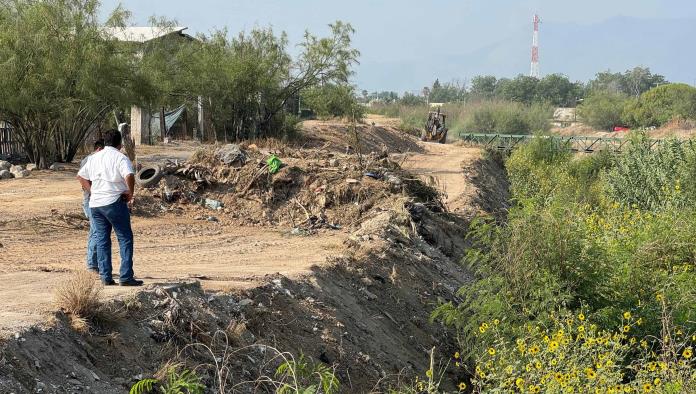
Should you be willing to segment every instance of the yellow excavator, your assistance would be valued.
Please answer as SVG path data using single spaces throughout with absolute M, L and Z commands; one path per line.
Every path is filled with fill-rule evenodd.
M 439 107 L 438 110 L 429 112 L 427 121 L 424 129 L 421 135 L 421 141 L 430 142 L 435 142 L 443 144 L 446 143 L 446 139 L 448 130 L 446 126 L 446 115 L 441 112 Z

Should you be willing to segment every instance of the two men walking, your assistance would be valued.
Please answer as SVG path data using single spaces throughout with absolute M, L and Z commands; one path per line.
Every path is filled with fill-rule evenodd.
M 94 232 L 88 241 L 88 268 L 93 269 L 94 265 L 90 263 L 89 246 L 90 240 L 96 244 L 96 256 L 98 272 L 104 285 L 116 285 L 112 277 L 111 242 L 111 230 L 115 232 L 118 240 L 121 259 L 119 278 L 119 286 L 141 286 L 143 282 L 134 278 L 133 265 L 133 235 L 131 227 L 129 205 L 132 205 L 135 181 L 133 166 L 130 160 L 120 152 L 122 145 L 122 134 L 116 130 L 109 130 L 104 135 L 104 148 L 90 155 L 78 173 L 78 179 L 84 191 L 89 193 L 90 232 Z

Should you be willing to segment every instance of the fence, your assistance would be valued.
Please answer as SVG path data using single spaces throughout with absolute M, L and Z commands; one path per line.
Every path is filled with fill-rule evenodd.
M 22 156 L 24 152 L 23 151 L 21 146 L 17 140 L 13 138 L 13 128 L 9 124 L 0 121 L 0 156 Z

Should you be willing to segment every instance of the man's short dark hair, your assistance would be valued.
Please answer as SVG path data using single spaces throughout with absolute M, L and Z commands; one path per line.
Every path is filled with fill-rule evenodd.
M 104 134 L 104 142 L 105 146 L 116 147 L 121 146 L 122 142 L 122 138 L 121 134 L 118 130 L 113 129 L 106 131 Z
M 94 145 L 94 150 L 100 149 L 104 148 L 105 145 L 104 140 L 103 138 L 99 138 L 95 140 Z

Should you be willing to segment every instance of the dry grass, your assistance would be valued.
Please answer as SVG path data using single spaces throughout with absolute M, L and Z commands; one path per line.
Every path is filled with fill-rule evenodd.
M 79 332 L 86 333 L 93 324 L 99 324 L 113 322 L 120 318 L 120 312 L 103 303 L 101 297 L 103 287 L 97 275 L 86 271 L 78 271 L 73 275 L 62 283 L 56 288 L 54 296 L 56 305 L 69 316 L 72 328 Z

